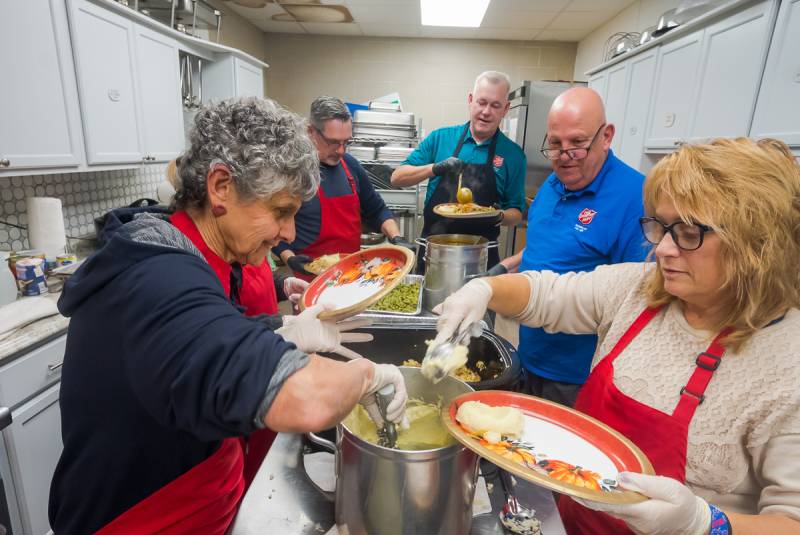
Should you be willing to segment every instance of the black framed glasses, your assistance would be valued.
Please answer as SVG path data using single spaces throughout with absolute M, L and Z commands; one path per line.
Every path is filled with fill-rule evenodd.
M 692 251 L 697 249 L 702 245 L 704 238 L 705 232 L 713 232 L 713 228 L 706 225 L 694 223 L 691 224 L 680 221 L 667 225 L 653 217 L 642 217 L 639 220 L 642 231 L 646 240 L 652 244 L 658 245 L 668 231 L 672 239 L 679 248 L 686 251 Z
M 348 147 L 353 144 L 353 139 L 351 138 L 344 141 L 332 140 L 326 137 L 320 129 L 315 126 L 314 129 L 318 134 L 325 142 L 331 148 Z
M 608 123 L 603 123 L 599 128 L 586 147 L 575 147 L 566 149 L 550 148 L 544 148 L 545 143 L 547 142 L 547 135 L 546 133 L 539 152 L 547 159 L 552 160 L 556 160 L 560 159 L 561 155 L 566 153 L 570 159 L 577 160 L 586 158 L 591 147 L 596 140 L 598 135 Z

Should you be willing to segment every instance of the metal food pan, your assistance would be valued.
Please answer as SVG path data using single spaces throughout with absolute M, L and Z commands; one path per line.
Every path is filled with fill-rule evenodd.
M 348 148 L 348 153 L 360 160 L 375 160 L 375 147 L 371 146 L 367 147 L 361 146 L 352 146 Z
M 376 123 L 389 125 L 408 126 L 415 126 L 415 118 L 413 113 L 393 111 L 384 111 L 371 109 L 369 110 L 356 110 L 353 120 L 356 123 L 364 122 L 369 123 Z
M 382 160 L 404 160 L 416 149 L 413 147 L 383 146 L 382 146 L 377 148 L 377 159 Z
M 372 309 L 367 309 L 367 312 L 373 312 L 382 314 L 386 314 L 406 316 L 415 316 L 420 314 L 422 309 L 422 288 L 424 281 L 424 275 L 418 275 L 408 274 L 402 279 L 401 284 L 409 284 L 418 283 L 420 284 L 420 288 L 418 296 L 416 309 L 412 312 L 397 312 Z
M 383 125 L 368 125 L 355 123 L 353 126 L 353 132 L 356 137 L 379 137 L 381 136 L 395 138 L 416 138 L 416 127 L 385 126 Z
M 406 206 L 417 207 L 417 189 L 376 189 L 376 191 L 388 206 Z

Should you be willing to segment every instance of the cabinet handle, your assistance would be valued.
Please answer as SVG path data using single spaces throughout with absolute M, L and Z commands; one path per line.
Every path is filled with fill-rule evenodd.
M 49 364 L 48 367 L 48 373 L 52 373 L 60 369 L 63 365 L 63 360 L 59 362 L 54 364 Z
M 6 159 L 0 159 L 0 167 L 9 167 L 10 165 L 10 160 Z

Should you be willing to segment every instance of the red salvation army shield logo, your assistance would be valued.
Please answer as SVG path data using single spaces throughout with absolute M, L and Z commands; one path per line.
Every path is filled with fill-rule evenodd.
M 591 223 L 594 217 L 597 213 L 596 211 L 588 208 L 584 208 L 580 213 L 578 217 L 579 222 L 585 225 L 587 225 Z
M 504 157 L 497 155 L 495 155 L 493 161 L 493 166 L 497 168 L 502 167 L 504 161 Z

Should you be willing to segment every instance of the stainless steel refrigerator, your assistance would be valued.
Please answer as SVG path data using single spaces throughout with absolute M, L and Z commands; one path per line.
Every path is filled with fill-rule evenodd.
M 526 188 L 526 197 L 532 198 L 540 186 L 552 171 L 549 161 L 544 158 L 539 151 L 546 132 L 546 122 L 549 109 L 556 96 L 565 90 L 577 85 L 586 86 L 585 82 L 537 81 L 525 81 L 521 86 L 511 92 L 509 98 L 511 103 L 509 111 L 500 126 L 502 132 L 519 145 L 523 150 L 527 158 Z

